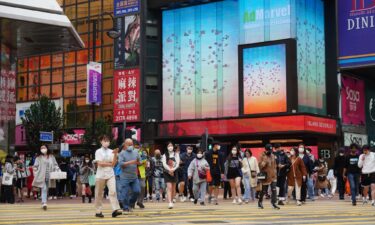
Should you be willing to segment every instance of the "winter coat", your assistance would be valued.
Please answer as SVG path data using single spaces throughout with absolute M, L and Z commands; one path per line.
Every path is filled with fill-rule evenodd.
M 249 159 L 245 157 L 242 161 L 242 172 L 244 177 L 250 177 L 250 186 L 252 187 L 256 187 L 257 185 L 257 178 L 255 177 L 256 178 L 251 177 L 251 171 L 255 171 L 256 175 L 257 174 L 260 172 L 258 163 L 257 159 L 253 156 Z
M 316 167 L 317 175 L 316 188 L 319 189 L 328 188 L 328 181 L 327 177 L 328 171 L 328 167 L 326 162 L 322 163 L 318 162 L 318 163 Z M 319 177 L 325 177 L 325 179 L 324 181 L 319 179 Z
M 260 157 L 259 166 L 260 171 L 266 173 L 267 175 L 266 179 L 263 181 L 262 182 L 263 185 L 268 185 L 272 183 L 272 182 L 276 182 L 277 178 L 277 173 L 276 158 L 273 154 L 267 155 L 266 155 L 264 151 Z
M 307 171 L 305 165 L 303 161 L 300 157 L 291 157 L 291 163 L 292 163 L 289 171 L 287 174 L 288 187 L 289 186 L 295 186 L 295 182 L 297 182 L 298 186 L 301 187 L 302 185 L 303 177 L 304 175 L 307 179 Z
M 206 171 L 206 168 L 209 168 L 209 166 L 208 162 L 204 159 L 203 158 L 199 160 L 198 159 L 194 159 L 190 164 L 188 168 L 188 177 L 192 177 L 193 183 L 197 184 L 199 183 L 206 182 L 206 179 L 201 179 L 198 174 L 198 170 Z
M 36 158 L 33 167 L 34 175 L 34 179 L 32 185 L 34 187 L 44 188 L 43 187 L 45 183 L 46 179 L 46 177 L 47 165 L 43 159 L 44 156 L 41 155 Z M 49 163 L 49 173 L 60 170 L 55 158 L 53 155 L 49 155 L 47 159 Z M 56 183 L 55 180 L 49 180 L 49 187 L 56 187 Z

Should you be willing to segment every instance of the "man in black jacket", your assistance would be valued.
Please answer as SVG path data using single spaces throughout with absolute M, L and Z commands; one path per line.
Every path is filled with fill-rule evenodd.
M 307 193 L 308 191 L 309 197 L 313 202 L 315 199 L 314 186 L 312 177 L 311 175 L 315 172 L 313 171 L 314 167 L 314 163 L 311 159 L 306 153 L 305 145 L 302 142 L 298 147 L 299 156 L 303 161 L 305 165 L 306 170 L 308 174 L 308 175 L 307 179 L 303 180 L 302 186 L 301 189 L 301 202 L 304 203 L 306 202 Z
M 285 201 L 285 197 L 286 177 L 287 173 L 290 169 L 291 163 L 289 159 L 286 155 L 280 144 L 275 144 L 275 152 L 277 167 L 277 185 L 276 183 L 279 198 L 278 205 L 284 205 L 283 201 Z
M 220 187 L 221 182 L 224 178 L 224 161 L 225 161 L 224 157 L 222 153 L 220 153 L 220 147 L 219 143 L 215 142 L 217 143 L 213 143 L 213 149 L 206 152 L 205 157 L 205 158 L 209 165 L 212 178 L 212 182 L 209 183 L 209 197 L 208 202 L 211 203 L 213 197 L 212 195 L 214 191 L 215 202 L 215 205 L 218 205 L 219 185 Z
M 344 200 L 345 188 L 345 183 L 343 177 L 343 172 L 346 165 L 346 158 L 344 154 L 344 149 L 340 147 L 339 154 L 335 159 L 334 166 L 334 175 L 337 179 L 337 186 L 339 193 L 339 198 L 340 200 Z M 334 195 L 334 193 L 331 194 Z

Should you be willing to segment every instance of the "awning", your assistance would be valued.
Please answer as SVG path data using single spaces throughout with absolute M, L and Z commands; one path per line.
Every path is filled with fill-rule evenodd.
M 1 43 L 4 43 L 16 50 L 18 58 L 30 55 L 42 54 L 60 51 L 68 51 L 76 49 L 83 48 L 84 44 L 73 26 L 67 16 L 64 15 L 62 10 L 55 0 L 0 0 L 0 17 Z

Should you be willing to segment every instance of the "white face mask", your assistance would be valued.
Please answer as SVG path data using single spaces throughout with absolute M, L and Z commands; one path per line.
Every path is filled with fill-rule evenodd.
M 191 148 L 190 150 L 189 148 L 187 151 L 188 154 L 191 154 L 192 152 Z
M 343 156 L 344 156 L 344 153 L 341 153 L 338 155 Z
M 168 147 L 168 151 L 171 152 L 173 151 L 173 147 Z
M 295 155 L 295 152 L 294 151 L 290 151 L 290 155 L 293 156 Z
M 304 148 L 298 148 L 299 153 L 304 153 Z
M 42 148 L 41 151 L 42 154 L 46 154 L 47 153 L 47 149 L 46 148 Z
M 237 154 L 237 150 L 232 150 L 232 154 L 235 155 Z
M 220 150 L 221 148 L 220 144 L 217 148 L 217 150 Z
M 89 160 L 85 160 L 86 163 L 89 163 L 91 161 Z
M 105 141 L 104 141 L 101 143 L 103 148 L 108 148 L 110 144 L 109 142 Z
M 203 156 L 203 154 L 199 153 L 197 154 L 197 158 L 201 159 Z

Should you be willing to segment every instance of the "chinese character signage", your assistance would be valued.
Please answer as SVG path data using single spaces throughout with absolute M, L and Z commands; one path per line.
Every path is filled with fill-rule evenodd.
M 117 16 L 121 16 L 133 13 L 138 13 L 140 10 L 140 1 L 138 0 L 114 0 L 114 15 Z
M 92 62 L 90 62 L 87 66 L 87 93 L 86 100 L 87 104 L 95 104 L 100 105 L 102 101 L 102 67 L 100 63 Z
M 140 115 L 140 73 L 139 68 L 130 69 L 118 70 L 114 72 L 114 122 L 117 123 L 125 121 L 128 122 L 136 122 L 141 120 Z
M 120 69 L 138 67 L 140 59 L 140 18 L 139 14 L 135 14 L 137 15 L 132 15 L 124 17 L 118 18 L 116 20 L 117 25 L 117 29 L 121 32 L 121 36 L 115 40 L 114 49 L 114 65 L 115 69 Z
M 373 64 L 375 63 L 375 46 L 373 43 L 373 38 L 375 35 L 375 5 L 373 0 L 337 0 L 338 25 L 339 59 L 339 66 L 343 68 L 348 67 Z
M 342 123 L 346 125 L 360 125 L 365 126 L 365 93 L 364 95 L 365 88 L 364 81 L 346 76 L 342 76 L 341 80 L 342 80 L 341 94 L 342 116 Z

